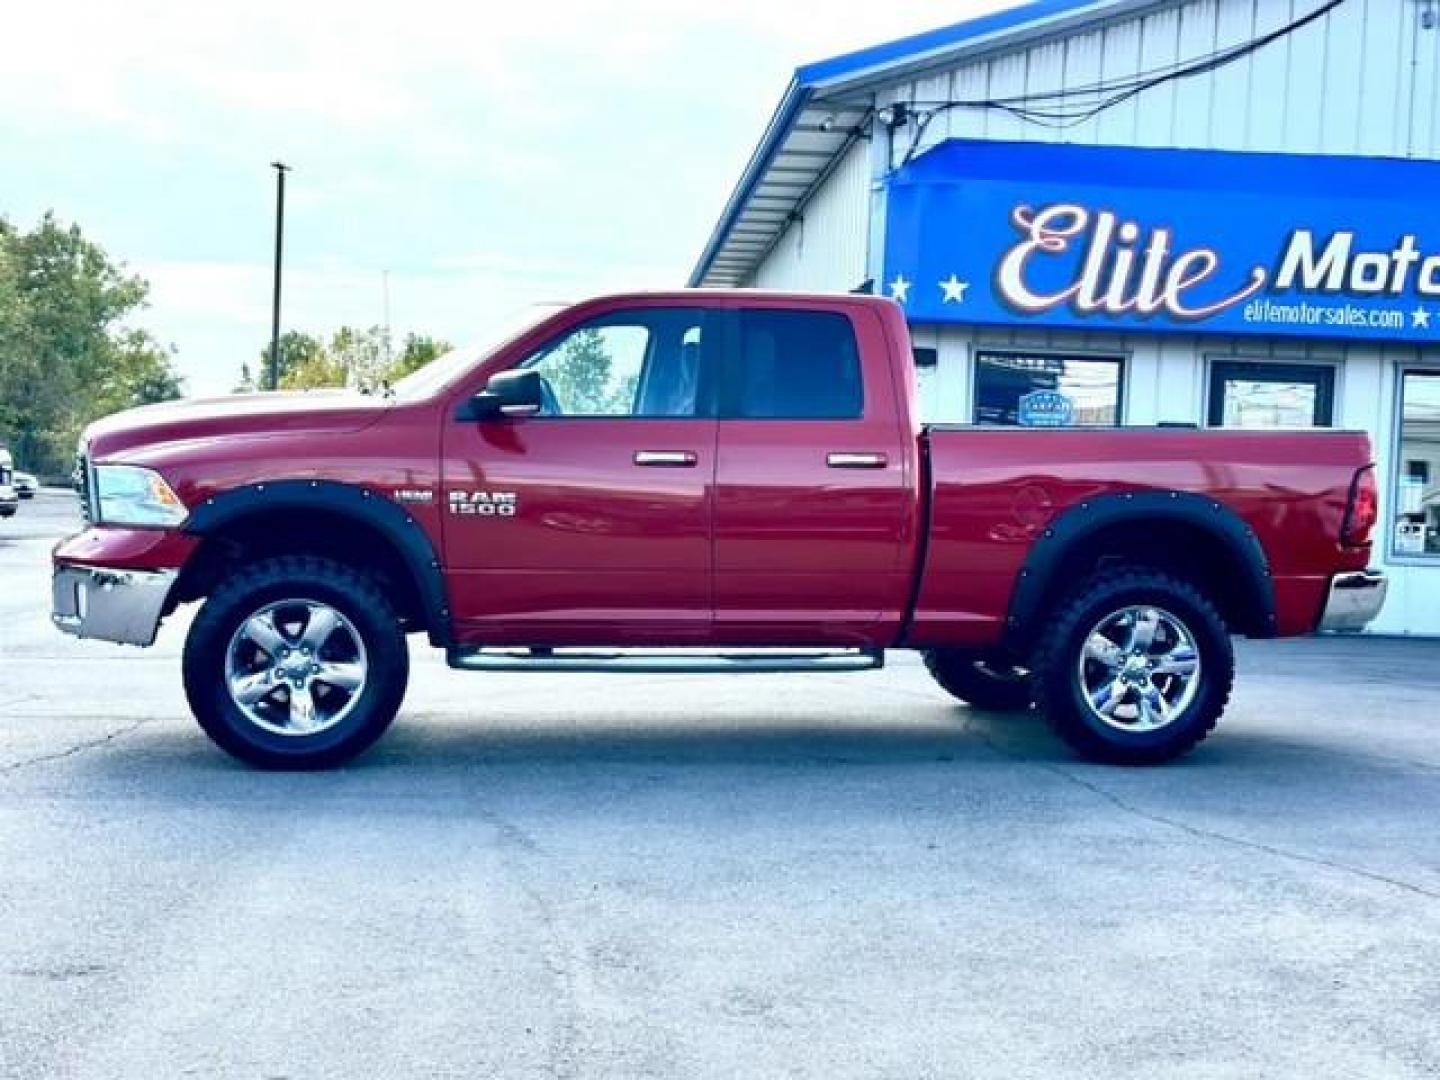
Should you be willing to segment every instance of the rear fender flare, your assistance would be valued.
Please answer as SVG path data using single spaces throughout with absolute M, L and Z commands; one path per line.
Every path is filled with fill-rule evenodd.
M 1274 636 L 1277 620 L 1275 590 L 1267 555 L 1254 531 L 1233 509 L 1210 497 L 1181 491 L 1138 491 L 1104 495 L 1076 504 L 1055 517 L 1037 538 L 1017 578 L 1006 619 L 1004 639 L 1007 647 L 1017 649 L 1034 636 L 1037 622 L 1044 618 L 1044 603 L 1054 590 L 1067 557 L 1102 530 L 1131 521 L 1142 528 L 1145 523 L 1180 523 L 1200 531 L 1221 545 L 1227 552 L 1249 600 L 1248 609 L 1253 613 L 1245 629 L 1253 636 Z

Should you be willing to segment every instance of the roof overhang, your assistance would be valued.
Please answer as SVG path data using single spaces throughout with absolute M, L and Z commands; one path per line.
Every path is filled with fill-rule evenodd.
M 1174 6 L 1184 0 L 1037 0 L 946 27 L 799 67 L 730 197 L 689 279 L 689 286 L 733 286 L 742 283 L 771 250 L 850 147 L 866 132 L 876 92 L 888 85 L 991 53 L 1022 47 L 1039 38 L 1064 34 L 1099 20 L 1125 17 L 1150 9 Z
M 791 83 L 730 198 L 688 283 L 692 286 L 733 286 L 739 284 L 770 249 L 861 132 L 870 112 L 868 105 L 831 106 L 815 100 L 814 90 L 796 79 Z

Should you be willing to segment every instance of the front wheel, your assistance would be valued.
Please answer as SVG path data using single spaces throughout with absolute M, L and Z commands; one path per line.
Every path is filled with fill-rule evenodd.
M 186 696 L 202 729 L 224 750 L 249 764 L 271 769 L 313 769 L 339 764 L 363 752 L 384 733 L 398 710 L 408 681 L 408 650 L 400 625 L 385 595 L 370 578 L 342 564 L 312 557 L 280 557 L 256 562 L 225 581 L 212 594 L 193 623 L 185 645 L 183 667 Z
M 1159 571 L 1140 569 L 1098 574 L 1072 594 L 1048 626 L 1037 649 L 1035 685 L 1037 704 L 1059 736 L 1086 758 L 1120 764 L 1156 764 L 1188 752 L 1209 734 L 1226 707 L 1233 684 L 1234 660 L 1230 636 L 1217 609 L 1191 584 Z

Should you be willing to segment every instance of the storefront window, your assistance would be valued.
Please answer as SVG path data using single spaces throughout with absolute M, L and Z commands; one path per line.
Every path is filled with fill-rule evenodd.
M 1211 366 L 1208 423 L 1213 426 L 1265 429 L 1327 427 L 1333 424 L 1334 368 L 1330 366 L 1236 361 L 1216 361 Z
M 1440 555 L 1440 372 L 1411 372 L 1402 375 L 1400 414 L 1400 435 L 1396 459 L 1397 487 L 1393 539 L 1394 554 L 1414 556 Z
M 980 352 L 976 357 L 974 423 L 987 425 L 1038 426 L 1119 425 L 1122 412 L 1123 359 L 1115 357 L 1083 357 L 1047 354 Z

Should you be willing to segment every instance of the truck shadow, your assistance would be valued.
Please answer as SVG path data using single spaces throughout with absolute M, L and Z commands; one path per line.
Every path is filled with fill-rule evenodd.
M 1130 769 L 1085 763 L 1069 753 L 1037 718 L 978 713 L 942 705 L 897 725 L 840 723 L 817 712 L 773 726 L 718 724 L 709 716 L 659 724 L 561 723 L 544 713 L 519 720 L 409 716 L 369 753 L 345 768 L 317 773 L 264 773 L 230 760 L 194 730 L 175 722 L 146 727 L 65 767 L 91 797 L 119 793 L 143 814 L 213 816 L 283 836 L 301 818 L 321 828 L 395 828 L 411 820 L 468 821 L 477 829 L 532 837 L 537 848 L 571 827 L 601 826 L 640 848 L 687 836 L 722 837 L 756 828 L 772 837 L 848 837 L 856 830 L 899 828 L 896 844 L 941 835 L 958 844 L 966 836 L 1004 845 L 1029 832 L 1076 831 L 1076 835 L 1131 836 L 1146 844 L 1168 843 L 1187 834 L 1222 843 L 1276 844 L 1302 850 L 1369 846 L 1377 835 L 1423 843 L 1425 815 L 1440 794 L 1440 766 L 1371 755 L 1363 746 L 1242 729 L 1221 735 L 1184 760 L 1159 768 Z
M 625 787 L 638 773 L 697 778 L 716 775 L 761 788 L 804 778 L 885 770 L 902 789 L 907 775 L 958 784 L 1001 773 L 1046 772 L 1068 780 L 1080 776 L 1139 790 L 1205 784 L 1243 799 L 1263 791 L 1266 801 L 1321 784 L 1340 801 L 1352 787 L 1361 803 L 1374 801 L 1375 785 L 1398 771 L 1440 780 L 1440 764 L 1392 757 L 1330 737 L 1308 740 L 1239 726 L 1220 731 L 1188 757 L 1161 767 L 1125 769 L 1078 760 L 1037 715 L 990 713 L 944 703 L 907 710 L 903 719 L 858 720 L 823 712 L 787 713 L 782 722 L 744 713 L 663 715 L 652 710 L 622 723 L 610 718 L 580 720 L 539 710 L 468 717 L 403 712 L 388 735 L 361 758 L 339 769 L 313 773 L 264 773 L 234 761 L 213 747 L 198 730 L 180 722 L 143 728 L 89 762 L 90 768 L 187 787 L 192 780 L 251 790 L 297 785 L 318 790 L 381 788 L 393 794 L 434 792 L 437 787 L 497 784 L 543 791 L 552 780 L 582 778 L 602 789 L 611 781 Z

